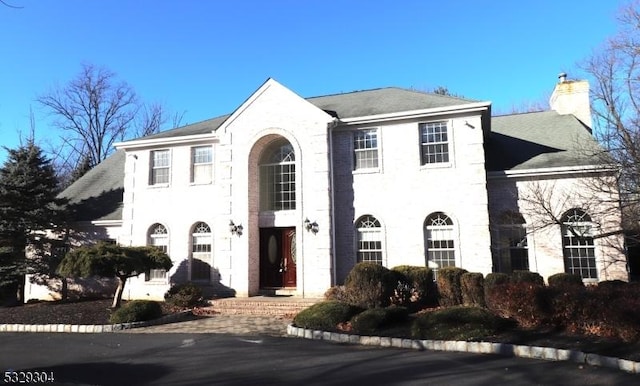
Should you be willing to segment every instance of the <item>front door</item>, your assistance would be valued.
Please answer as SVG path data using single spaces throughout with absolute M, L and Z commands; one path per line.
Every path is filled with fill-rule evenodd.
M 296 287 L 296 233 L 295 228 L 260 228 L 260 288 L 273 288 Z

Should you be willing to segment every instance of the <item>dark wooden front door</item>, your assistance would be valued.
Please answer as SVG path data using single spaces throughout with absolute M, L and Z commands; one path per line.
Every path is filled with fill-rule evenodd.
M 273 288 L 296 287 L 296 233 L 295 228 L 260 228 L 260 288 Z

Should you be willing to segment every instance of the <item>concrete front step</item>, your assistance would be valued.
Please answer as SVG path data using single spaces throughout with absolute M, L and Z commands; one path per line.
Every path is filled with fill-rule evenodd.
M 323 299 L 305 299 L 285 297 L 263 297 L 240 298 L 231 298 L 208 300 L 209 306 L 207 308 L 215 313 L 228 314 L 251 315 L 293 316 L 302 310 L 322 300 Z

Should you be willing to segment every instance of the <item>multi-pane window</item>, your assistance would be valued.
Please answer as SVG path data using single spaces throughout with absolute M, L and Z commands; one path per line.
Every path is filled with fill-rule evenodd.
M 383 265 L 383 256 L 382 243 L 383 235 L 380 222 L 374 217 L 370 215 L 364 215 L 356 222 L 357 236 L 357 256 L 358 262 L 371 262 Z
M 366 130 L 359 130 L 354 133 L 354 169 L 369 169 L 378 167 L 378 148 L 377 129 L 368 129 Z
M 499 252 L 498 271 L 501 272 L 509 273 L 515 270 L 529 270 L 527 235 L 524 218 L 519 213 L 507 212 L 501 216 L 498 228 L 498 244 Z
M 169 150 L 161 150 L 157 151 L 151 151 L 150 179 L 150 185 L 165 184 L 169 184 L 170 170 L 170 154 Z
M 200 222 L 194 225 L 192 236 L 192 249 L 191 272 L 191 280 L 206 281 L 210 281 L 211 269 L 211 261 L 212 241 L 211 230 L 208 224 L 204 222 Z
M 428 164 L 445 163 L 449 163 L 449 143 L 447 121 L 442 121 L 440 122 L 433 122 L 423 123 L 419 124 L 421 141 L 421 161 L 422 165 Z
M 287 140 L 281 140 L 271 145 L 265 152 L 260 164 L 260 204 L 261 210 L 292 210 L 296 208 L 295 160 L 295 154 L 292 146 Z
M 435 212 L 428 216 L 425 222 L 426 249 L 429 266 L 433 268 L 435 273 L 439 268 L 448 267 L 455 267 L 454 229 L 452 220 L 445 214 L 441 212 Z
M 192 160 L 192 167 L 191 182 L 198 184 L 212 183 L 212 173 L 213 169 L 212 164 L 212 146 L 204 146 L 200 147 L 193 147 L 191 156 Z
M 166 227 L 162 224 L 156 223 L 149 228 L 148 237 L 148 244 L 156 247 L 163 251 L 164 253 L 168 253 L 169 235 Z M 164 280 L 166 277 L 166 270 L 162 269 L 152 269 L 146 273 L 146 280 Z
M 581 209 L 574 208 L 565 213 L 562 218 L 562 229 L 563 249 L 565 264 L 565 272 L 579 275 L 584 279 L 597 279 L 597 271 L 596 266 L 594 240 L 592 232 L 593 224 L 589 215 Z

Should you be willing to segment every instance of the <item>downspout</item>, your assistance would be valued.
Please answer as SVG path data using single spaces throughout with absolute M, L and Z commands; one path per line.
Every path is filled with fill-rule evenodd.
M 338 118 L 334 118 L 332 122 L 329 123 L 328 128 L 329 134 L 328 153 L 330 186 L 331 223 L 331 245 L 330 249 L 331 257 L 331 286 L 335 286 L 337 281 L 336 279 L 337 275 L 336 260 L 336 245 L 335 240 L 336 236 L 335 222 L 336 224 L 335 215 L 335 185 L 333 169 L 333 137 L 332 139 L 333 128 L 337 126 L 338 122 Z

